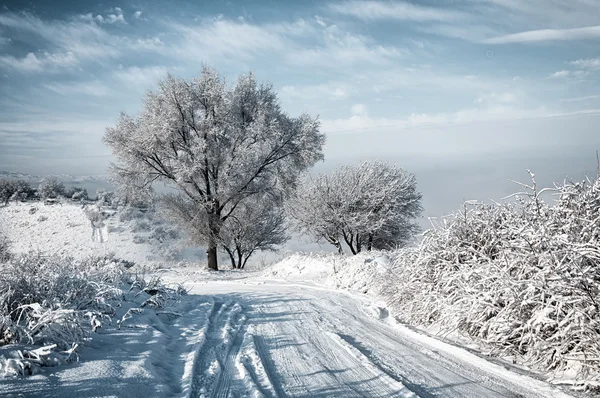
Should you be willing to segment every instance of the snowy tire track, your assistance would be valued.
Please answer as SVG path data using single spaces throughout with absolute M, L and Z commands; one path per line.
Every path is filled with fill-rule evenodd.
M 228 391 L 232 381 L 235 368 L 235 357 L 240 346 L 242 335 L 238 336 L 243 330 L 243 326 L 246 320 L 246 316 L 242 311 L 240 304 L 229 301 L 224 303 L 216 303 L 208 318 L 204 330 L 203 338 L 194 352 L 194 357 L 189 392 L 186 397 L 227 397 Z

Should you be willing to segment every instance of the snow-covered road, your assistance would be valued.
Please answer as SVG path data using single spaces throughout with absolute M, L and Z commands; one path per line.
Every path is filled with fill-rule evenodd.
M 461 349 L 442 343 L 386 321 L 387 311 L 377 307 L 367 298 L 308 285 L 249 280 L 242 282 L 226 282 L 197 285 L 194 289 L 198 294 L 209 294 L 218 303 L 228 303 L 230 309 L 235 302 L 241 306 L 239 330 L 231 347 L 221 359 L 224 365 L 218 381 L 213 384 L 215 396 L 242 396 L 253 389 L 267 396 L 318 397 L 556 397 L 567 395 L 537 380 L 511 372 L 496 364 L 492 364 Z M 216 315 L 212 315 L 214 328 L 202 350 L 206 352 L 221 341 L 213 339 L 214 331 L 220 330 L 219 310 Z M 194 397 L 199 392 L 211 392 L 202 376 L 206 368 L 205 364 L 194 373 L 200 375 L 192 392 Z
M 57 368 L 27 378 L 0 381 L 0 394 L 7 396 L 82 397 L 102 396 L 131 397 L 178 396 L 195 397 L 451 397 L 563 397 L 567 395 L 545 383 L 507 370 L 502 366 L 490 363 L 461 349 L 440 342 L 388 321 L 386 310 L 373 305 L 372 299 L 322 287 L 256 278 L 188 282 L 187 286 L 192 288 L 184 316 L 176 319 L 147 314 L 128 320 L 121 330 L 102 330 L 81 352 L 83 362 Z

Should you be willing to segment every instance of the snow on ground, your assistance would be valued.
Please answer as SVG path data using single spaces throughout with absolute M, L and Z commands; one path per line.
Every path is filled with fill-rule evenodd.
M 45 368 L 33 376 L 8 378 L 0 381 L 0 396 L 32 397 L 307 397 L 569 397 L 567 393 L 526 373 L 486 360 L 467 351 L 395 323 L 380 295 L 378 281 L 385 280 L 392 262 L 385 254 L 374 254 L 344 258 L 333 255 L 294 255 L 266 270 L 255 272 L 228 271 L 215 273 L 189 267 L 163 270 L 162 275 L 167 281 L 184 284 L 191 291 L 177 306 L 166 311 L 128 311 L 141 306 L 138 301 L 125 301 L 111 325 L 104 325 L 79 351 L 80 361 L 53 368 Z M 133 220 L 120 223 L 117 216 L 107 219 L 108 241 L 103 245 L 91 241 L 92 228 L 82 209 L 72 205 L 46 206 L 38 203 L 0 208 L 0 222 L 18 252 L 33 249 L 51 250 L 75 256 L 86 256 L 112 251 L 120 257 L 140 262 L 154 255 L 150 245 L 134 243 Z M 36 206 L 36 214 L 29 214 L 29 208 Z
M 15 203 L 5 207 L 0 207 L 0 235 L 6 236 L 11 243 L 11 250 L 16 253 L 25 253 L 31 251 L 39 251 L 70 256 L 79 259 L 91 256 L 103 256 L 109 253 L 114 253 L 116 257 L 141 264 L 172 259 L 178 255 L 178 250 L 173 248 L 175 242 L 171 239 L 160 242 L 156 233 L 159 223 L 147 217 L 132 217 L 122 221 L 119 213 L 114 210 L 103 209 L 110 217 L 104 221 L 105 227 L 94 230 L 81 204 L 69 202 L 53 205 L 46 205 L 42 202 L 28 202 L 24 203 Z M 87 207 L 94 207 L 93 203 Z
M 132 315 L 119 330 L 114 326 L 101 329 L 81 351 L 81 362 L 56 368 L 44 369 L 43 373 L 26 378 L 5 379 L 0 384 L 0 395 L 38 397 L 140 397 L 163 396 L 194 397 L 542 397 L 569 397 L 566 393 L 532 377 L 510 371 L 458 348 L 388 322 L 384 309 L 370 297 L 337 290 L 298 279 L 288 282 L 256 273 L 226 272 L 222 273 L 194 272 L 171 270 L 162 275 L 169 281 L 185 283 L 191 292 L 174 312 L 182 313 L 181 317 L 160 316 L 147 312 Z M 299 257 L 274 267 L 279 269 L 307 267 Z

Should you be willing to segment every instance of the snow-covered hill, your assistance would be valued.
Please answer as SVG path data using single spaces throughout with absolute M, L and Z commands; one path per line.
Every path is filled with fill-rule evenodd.
M 108 217 L 104 222 L 105 226 L 94 233 L 91 223 L 84 211 L 82 205 L 65 201 L 63 204 L 47 205 L 41 202 L 12 203 L 5 207 L 0 207 L 0 234 L 6 236 L 11 243 L 11 250 L 16 253 L 23 253 L 34 251 L 68 256 L 81 259 L 91 256 L 102 256 L 111 253 L 119 258 L 140 264 L 159 263 L 178 259 L 182 249 L 178 247 L 177 232 L 170 226 L 145 214 L 130 210 L 124 213 L 109 209 L 103 210 Z

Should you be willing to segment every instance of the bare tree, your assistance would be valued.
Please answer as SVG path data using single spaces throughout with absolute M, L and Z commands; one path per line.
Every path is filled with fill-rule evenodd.
M 252 74 L 241 76 L 233 87 L 229 87 L 216 71 L 205 66 L 199 78 L 187 81 L 169 76 L 161 82 L 156 92 L 149 92 L 145 98 L 143 109 L 135 118 L 123 113 L 115 127 L 107 129 L 104 140 L 112 149 L 118 160 L 112 171 L 119 183 L 132 191 L 152 191 L 153 182 L 162 182 L 175 189 L 177 194 L 161 195 L 167 212 L 184 226 L 203 244 L 207 245 L 208 268 L 217 269 L 217 247 L 220 241 L 223 224 L 235 213 L 236 209 L 254 196 L 268 194 L 279 199 L 295 188 L 299 175 L 323 157 L 324 135 L 319 133 L 319 121 L 305 114 L 295 118 L 289 117 L 280 108 L 276 94 L 269 84 L 258 85 Z
M 232 268 L 243 269 L 251 256 L 257 251 L 274 251 L 276 247 L 285 243 L 290 237 L 286 234 L 284 210 L 281 203 L 266 197 L 257 197 L 240 206 L 232 216 L 223 224 L 221 232 L 221 247 L 228 255 L 231 261 Z
M 422 196 L 417 190 L 415 176 L 397 167 L 380 162 L 366 162 L 356 167 L 342 167 L 330 175 L 322 175 L 306 181 L 297 194 L 288 204 L 288 211 L 301 231 L 312 235 L 318 239 L 323 239 L 332 244 L 342 253 L 342 241 L 346 243 L 352 253 L 357 254 L 363 250 L 382 249 L 390 249 L 405 243 L 418 231 L 418 226 L 414 221 L 422 212 L 421 200 Z

